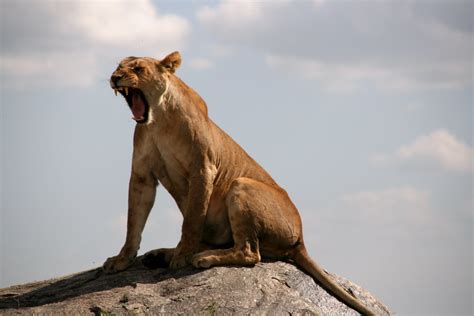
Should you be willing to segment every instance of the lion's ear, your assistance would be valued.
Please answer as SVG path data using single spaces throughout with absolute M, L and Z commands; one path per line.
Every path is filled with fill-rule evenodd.
M 164 58 L 160 63 L 160 64 L 166 68 L 172 73 L 174 73 L 176 69 L 180 66 L 181 62 L 181 56 L 179 52 L 175 51 Z

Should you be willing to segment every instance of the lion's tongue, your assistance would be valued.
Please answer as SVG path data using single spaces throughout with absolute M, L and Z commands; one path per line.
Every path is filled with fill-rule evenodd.
M 145 114 L 145 105 L 139 93 L 135 93 L 132 97 L 132 110 L 131 108 L 134 118 L 134 119 L 139 120 L 143 119 Z

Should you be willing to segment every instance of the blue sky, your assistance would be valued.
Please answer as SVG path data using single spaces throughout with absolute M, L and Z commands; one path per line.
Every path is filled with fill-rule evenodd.
M 259 1 L 23 1 L 1 1 L 1 182 L 0 287 L 68 274 L 98 266 L 118 252 L 124 240 L 134 121 L 123 99 L 114 95 L 108 84 L 108 78 L 121 58 L 131 55 L 161 58 L 173 50 L 180 50 L 184 60 L 177 74 L 206 100 L 211 118 L 243 146 L 289 193 L 303 217 L 305 237 L 311 255 L 331 272 L 344 276 L 367 288 L 400 315 L 470 315 L 472 311 L 473 144 L 472 127 L 473 52 L 472 2 L 466 1 Z M 175 245 L 179 239 L 181 217 L 174 202 L 161 187 L 145 230 L 140 253 L 156 248 Z

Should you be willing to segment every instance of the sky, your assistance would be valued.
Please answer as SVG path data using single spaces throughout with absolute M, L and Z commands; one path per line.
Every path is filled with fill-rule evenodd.
M 181 51 L 183 62 L 176 74 L 199 93 L 208 103 L 210 117 L 256 159 L 288 192 L 302 215 L 306 243 L 312 257 L 329 271 L 344 276 L 366 288 L 399 315 L 471 315 L 473 311 L 473 183 L 474 159 L 472 119 L 473 63 L 473 4 L 469 1 L 452 0 L 382 1 L 292 0 L 270 1 L 46 1 L 4 0 L 0 2 L 1 147 L 0 287 L 60 276 L 100 266 L 106 258 L 117 254 L 124 242 L 134 122 L 123 98 L 114 96 L 107 81 L 119 61 L 128 55 L 162 58 L 174 50 Z M 182 218 L 174 202 L 161 187 L 143 235 L 140 253 L 163 247 L 173 247 L 179 241 Z

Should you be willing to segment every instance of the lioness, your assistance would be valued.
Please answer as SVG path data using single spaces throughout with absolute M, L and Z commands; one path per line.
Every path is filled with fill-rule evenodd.
M 206 268 L 217 265 L 252 265 L 258 263 L 262 257 L 277 260 L 290 260 L 294 262 L 342 301 L 362 314 L 373 315 L 375 314 L 331 279 L 325 271 L 310 258 L 304 244 L 299 213 L 287 194 L 258 163 L 253 160 L 240 146 L 208 117 L 207 106 L 198 94 L 173 74 L 182 62 L 179 52 L 174 52 L 162 59 L 129 57 L 122 60 L 110 79 L 111 87 L 125 98 L 136 122 L 132 168 L 129 189 L 129 202 L 127 232 L 125 244 L 118 255 L 107 259 L 103 267 L 106 272 L 111 273 L 126 269 L 136 257 L 145 223 L 154 202 L 157 184 L 161 183 L 175 200 L 184 218 L 181 238 L 176 248 L 153 250 L 145 255 L 144 264 L 150 266 L 168 266 L 175 269 L 191 264 L 199 268 Z

